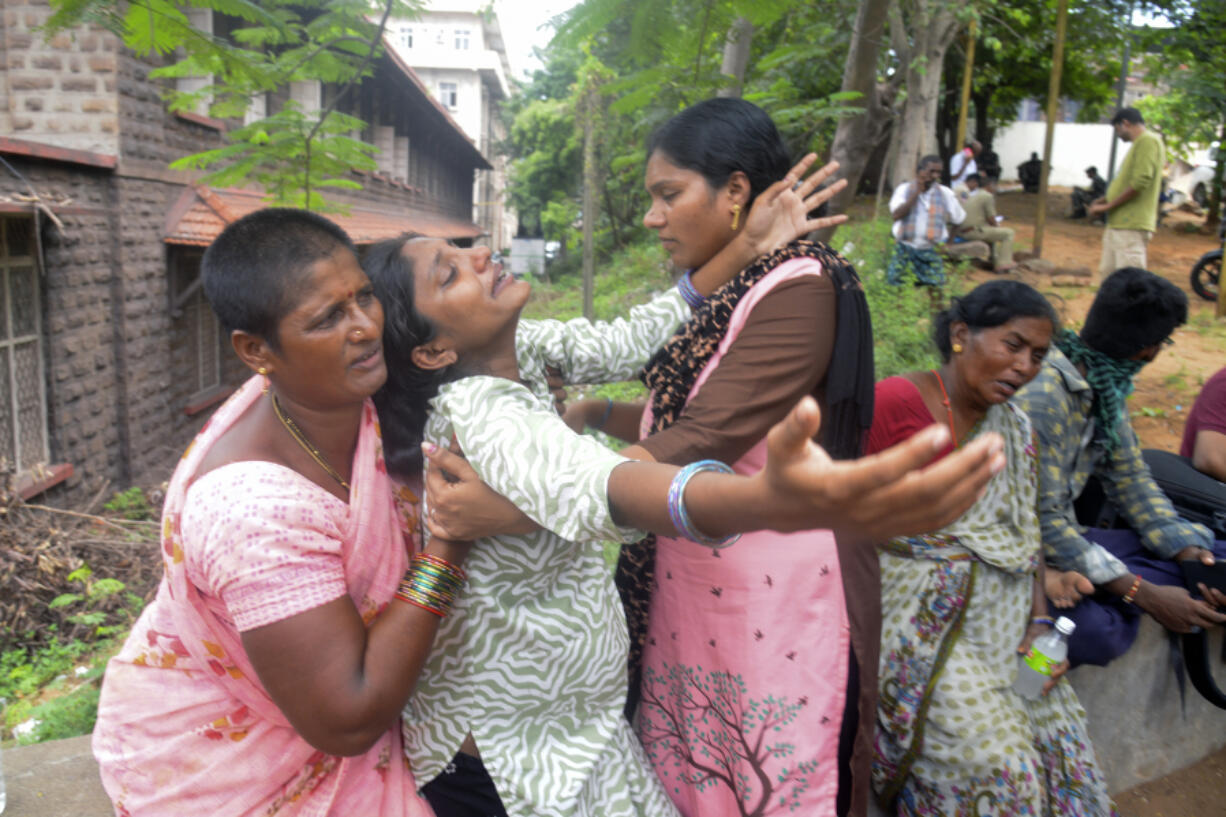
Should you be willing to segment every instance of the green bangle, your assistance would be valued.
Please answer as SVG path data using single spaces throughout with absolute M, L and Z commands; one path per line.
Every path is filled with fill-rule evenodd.
M 601 418 L 597 424 L 591 424 L 591 427 L 596 430 L 602 430 L 610 418 L 613 406 L 613 402 L 611 398 L 606 398 L 606 405 Z

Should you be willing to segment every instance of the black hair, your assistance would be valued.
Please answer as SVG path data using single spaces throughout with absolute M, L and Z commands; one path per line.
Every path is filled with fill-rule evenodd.
M 205 295 L 227 334 L 238 330 L 263 338 L 274 351 L 279 351 L 278 324 L 300 301 L 295 294 L 313 264 L 332 255 L 341 248 L 358 255 L 347 234 L 333 222 L 312 212 L 289 208 L 268 208 L 253 212 L 228 225 L 206 250 L 201 261 L 201 276 Z
M 415 285 L 413 262 L 402 253 L 407 242 L 420 236 L 408 232 L 400 237 L 375 243 L 364 254 L 361 263 L 384 310 L 383 352 L 387 370 L 387 380 L 373 397 L 378 412 L 382 435 L 384 459 L 389 473 L 403 478 L 420 474 L 422 463 L 421 445 L 429 412 L 429 402 L 437 393 L 441 385 L 460 376 L 455 365 L 436 370 L 422 369 L 412 359 L 413 349 L 434 339 L 438 329 L 414 307 Z
M 972 333 L 1003 325 L 1017 318 L 1044 318 L 1051 322 L 1054 334 L 1060 330 L 1060 321 L 1050 302 L 1034 288 L 1020 281 L 1012 280 L 993 280 L 980 285 L 964 296 L 953 298 L 948 308 L 937 314 L 933 320 L 933 340 L 944 362 L 948 362 L 953 354 L 949 327 L 955 322 L 966 323 Z
M 648 159 L 658 151 L 674 165 L 701 174 L 712 188 L 721 188 L 736 170 L 745 173 L 750 185 L 749 204 L 768 187 L 783 178 L 792 167 L 789 153 L 773 121 L 762 109 L 750 102 L 737 98 L 713 98 L 695 104 L 670 119 L 650 136 L 646 146 Z
M 1097 175 L 1098 171 L 1097 167 L 1092 165 L 1086 168 L 1085 173 L 1089 175 Z
M 1126 122 L 1130 124 L 1144 124 L 1144 119 L 1140 111 L 1131 107 L 1126 107 L 1118 110 L 1113 116 L 1110 123 L 1114 127 L 1122 122 Z
M 976 184 L 980 184 L 982 181 L 981 175 L 978 173 L 971 173 L 966 176 L 964 180 L 966 182 L 974 181 Z
M 1162 277 L 1138 267 L 1124 267 L 1110 274 L 1102 283 L 1087 315 L 1080 337 L 1085 344 L 1106 355 L 1123 360 L 1129 359 L 1142 350 L 1160 343 L 1187 320 L 1187 296 L 1179 287 Z
M 917 164 L 917 170 L 921 170 L 929 164 L 936 164 L 941 165 L 943 163 L 939 155 L 933 154 L 929 154 L 920 158 Z

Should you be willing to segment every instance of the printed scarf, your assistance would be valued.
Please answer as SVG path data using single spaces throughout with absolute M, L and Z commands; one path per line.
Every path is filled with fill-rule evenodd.
M 1086 369 L 1085 377 L 1093 390 L 1092 414 L 1097 421 L 1094 438 L 1109 454 L 1120 444 L 1118 425 L 1123 416 L 1124 402 L 1133 389 L 1133 378 L 1145 362 L 1114 358 L 1089 347 L 1073 330 L 1065 329 L 1054 343 L 1074 365 L 1084 365 Z
M 946 207 L 945 196 L 939 185 L 935 183 L 928 191 L 930 196 L 927 208 L 927 224 L 924 238 L 931 245 L 939 242 L 946 217 Z M 918 219 L 921 201 L 917 200 L 916 204 L 904 218 L 902 224 L 900 241 L 909 244 L 913 244 L 916 238 Z
M 860 455 L 863 436 L 872 423 L 874 376 L 871 319 L 863 288 L 852 264 L 824 243 L 797 241 L 757 260 L 713 294 L 694 313 L 689 322 L 649 360 L 641 379 L 652 392 L 653 434 L 671 426 L 681 414 L 696 379 L 714 355 L 728 329 L 733 312 L 744 295 L 779 264 L 792 259 L 808 257 L 821 262 L 823 274 L 831 280 L 836 293 L 836 334 L 826 378 L 819 441 L 832 457 L 846 460 Z M 615 578 L 625 609 L 630 636 L 628 716 L 632 715 L 638 700 L 643 645 L 646 638 L 651 595 L 654 584 L 655 537 L 650 535 L 642 541 L 621 547 Z

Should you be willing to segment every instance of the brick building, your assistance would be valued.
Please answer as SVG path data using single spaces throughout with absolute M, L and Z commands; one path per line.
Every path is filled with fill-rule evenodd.
M 168 478 L 174 459 L 209 412 L 245 377 L 199 289 L 199 260 L 205 246 L 229 222 L 262 205 L 258 191 L 216 190 L 197 185 L 192 175 L 167 169 L 170 161 L 221 144 L 227 124 L 197 113 L 169 113 L 162 99 L 164 85 L 148 76 L 154 64 L 125 51 L 116 37 L 97 28 L 59 35 L 47 43 L 36 29 L 50 13 L 40 0 L 0 0 L 0 373 L 0 469 L 8 472 L 0 483 L 27 496 L 46 491 L 62 501 L 93 494 L 107 481 L 113 491 L 135 482 L 159 482 Z M 361 245 L 408 230 L 469 242 L 482 233 L 471 219 L 474 172 L 490 165 L 408 67 L 391 54 L 349 99 L 347 110 L 369 123 L 361 138 L 382 148 L 379 172 L 354 176 L 364 189 L 334 196 L 350 205 L 350 214 L 334 217 Z M 252 105 L 272 110 L 286 98 L 320 106 L 335 89 L 315 83 L 297 83 Z

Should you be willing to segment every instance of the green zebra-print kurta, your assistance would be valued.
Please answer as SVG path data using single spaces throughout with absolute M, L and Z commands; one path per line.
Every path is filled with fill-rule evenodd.
M 631 311 L 629 319 L 597 324 L 584 321 L 521 321 L 517 333 L 517 357 L 523 384 L 488 376 L 470 377 L 445 385 L 433 402 L 425 438 L 444 447 L 454 432 L 476 473 L 543 527 L 535 534 L 478 540 L 465 563 L 469 583 L 441 627 L 423 675 L 404 712 L 405 747 L 420 786 L 444 772 L 470 730 L 509 815 L 620 817 L 677 815 L 623 716 L 628 638 L 621 604 L 601 549 L 602 540 L 636 541 L 642 533 L 614 525 L 607 500 L 608 475 L 623 459 L 593 439 L 572 434 L 557 414 L 542 372 L 546 364 L 559 367 L 567 383 L 592 383 L 630 379 L 691 314 L 679 294 L 673 290 Z

